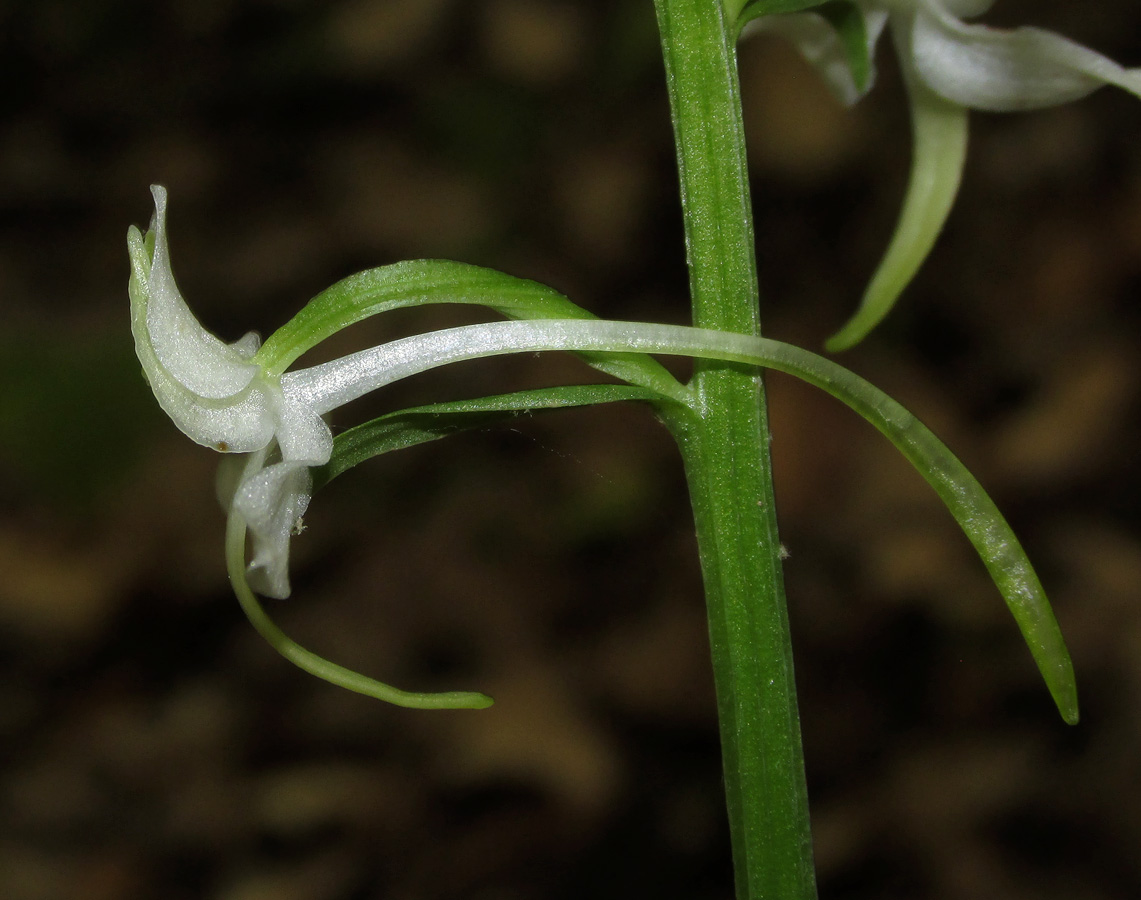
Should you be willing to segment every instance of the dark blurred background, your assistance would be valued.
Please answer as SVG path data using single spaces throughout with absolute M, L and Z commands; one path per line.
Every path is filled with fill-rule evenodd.
M 285 629 L 333 659 L 412 689 L 486 689 L 498 704 L 484 713 L 403 711 L 326 686 L 279 659 L 247 625 L 225 582 L 212 453 L 181 437 L 152 402 L 128 341 L 125 230 L 151 217 L 150 182 L 168 185 L 174 266 L 193 309 L 223 338 L 273 330 L 323 287 L 359 269 L 412 257 L 449 257 L 543 280 L 604 317 L 686 322 L 688 304 L 673 152 L 651 0 L 181 0 L 0 2 L 0 895 L 7 899 L 403 900 L 732 896 L 700 579 L 684 482 L 671 441 L 644 409 L 619 407 L 537 416 L 372 461 L 319 494 L 293 554 L 294 597 L 272 607 Z M 887 324 L 842 361 L 900 399 L 944 437 L 992 491 L 1038 564 L 1075 657 L 1084 712 L 1078 728 L 1063 726 L 993 585 L 938 499 L 877 433 L 832 399 L 782 377 L 770 378 L 777 482 L 822 898 L 1115 898 L 1141 897 L 1141 626 L 1137 472 L 1141 265 L 1141 102 L 1108 89 L 1072 106 L 1021 116 L 975 116 L 965 188 L 938 248 Z M 757 38 L 741 49 L 767 335 L 815 348 L 849 315 L 892 230 L 910 153 L 906 106 L 886 40 L 874 95 L 844 112 L 789 47 Z M 547 355 L 491 360 L 422 376 L 337 415 L 338 427 L 377 409 L 597 377 L 572 359 Z M 1141 64 L 1141 10 L 1133 3 L 1006 0 L 988 21 L 1053 27 L 1127 64 Z M 328 352 L 477 317 L 473 311 L 425 309 L 359 325 Z

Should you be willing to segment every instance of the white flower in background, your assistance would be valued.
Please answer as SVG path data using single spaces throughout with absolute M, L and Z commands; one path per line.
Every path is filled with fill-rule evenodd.
M 1054 33 L 1033 27 L 1004 30 L 981 25 L 967 25 L 956 16 L 978 16 L 988 11 L 994 0 L 918 0 L 910 3 L 886 0 L 868 5 L 888 9 L 904 65 L 915 69 L 928 86 L 945 98 L 968 108 L 993 111 L 1014 111 L 1046 107 L 1078 99 L 1105 85 L 1115 85 L 1141 97 L 1141 69 L 1126 69 L 1099 54 Z
M 831 350 L 843 349 L 857 343 L 889 310 L 928 253 L 944 223 L 959 185 L 967 140 L 967 110 L 1010 111 L 1037 109 L 1078 99 L 1105 85 L 1115 85 L 1141 97 L 1141 69 L 1126 69 L 1100 55 L 1055 33 L 1032 27 L 1001 29 L 963 22 L 961 18 L 982 15 L 993 5 L 993 0 L 853 0 L 864 16 L 869 61 L 885 25 L 890 27 L 910 99 L 914 137 L 913 163 L 907 197 L 892 243 L 865 294 L 858 314 L 827 344 Z M 757 19 L 750 27 L 786 35 L 819 70 L 843 102 L 853 103 L 869 90 L 875 77 L 870 73 L 863 86 L 856 83 L 840 35 L 826 20 L 812 11 Z
M 146 238 L 133 226 L 127 236 L 132 269 L 129 287 L 133 333 L 137 355 L 156 398 L 180 430 L 196 442 L 222 452 L 247 452 L 252 454 L 236 490 L 229 500 L 248 523 L 254 544 L 248 575 L 258 592 L 280 598 L 290 594 L 287 572 L 289 537 L 309 501 L 309 467 L 327 462 L 332 450 L 332 435 L 318 414 L 304 404 L 285 396 L 279 379 L 270 377 L 253 360 L 260 342 L 252 331 L 233 344 L 225 344 L 201 326 L 183 299 L 172 277 L 165 225 L 166 190 L 154 185 L 155 215 Z M 281 460 L 266 466 L 271 454 Z

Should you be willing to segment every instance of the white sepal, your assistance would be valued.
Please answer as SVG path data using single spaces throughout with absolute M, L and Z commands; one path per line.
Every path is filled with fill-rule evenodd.
M 1126 69 L 1103 56 L 1055 33 L 1028 26 L 1009 30 L 964 23 L 950 13 L 948 0 L 920 0 L 912 31 L 912 57 L 915 68 L 930 87 L 948 99 L 967 107 L 991 111 L 1017 111 L 1057 105 L 1078 99 L 1103 86 L 1113 84 L 1141 97 L 1141 69 Z
M 150 314 L 152 259 L 142 234 L 133 227 L 128 234 L 128 246 L 132 267 L 129 289 L 131 301 L 131 323 L 136 352 L 150 386 L 160 404 L 181 431 L 197 443 L 222 451 L 249 452 L 266 446 L 274 434 L 272 406 L 266 393 L 274 388 L 261 377 L 259 367 L 246 363 L 242 365 L 252 370 L 251 374 L 231 383 L 245 382 L 235 393 L 222 397 L 204 396 L 176 376 L 160 359 L 155 347 L 150 324 L 153 318 Z M 232 360 L 219 358 L 219 364 L 231 377 L 233 372 Z M 248 341 L 233 353 L 242 353 L 250 345 Z M 210 379 L 190 379 L 199 386 Z
M 157 400 L 181 431 L 198 443 L 225 452 L 249 452 L 265 447 L 275 435 L 275 410 L 280 389 L 275 380 L 265 378 L 259 366 L 249 361 L 257 347 L 257 337 L 251 333 L 232 345 L 227 345 L 205 330 L 193 316 L 175 285 L 171 271 L 165 229 L 166 192 L 162 187 L 153 186 L 156 209 L 150 236 L 153 249 L 148 249 L 148 241 L 135 227 L 129 230 L 131 322 L 137 356 Z
M 173 278 L 165 226 L 167 195 L 165 187 L 154 185 L 151 189 L 155 202 L 155 211 L 151 226 L 154 237 L 154 247 L 149 276 L 146 327 L 156 356 L 171 377 L 202 398 L 217 399 L 233 396 L 249 385 L 260 369 L 249 361 L 260 345 L 257 335 L 251 332 L 232 345 L 227 345 L 201 326 L 182 297 Z

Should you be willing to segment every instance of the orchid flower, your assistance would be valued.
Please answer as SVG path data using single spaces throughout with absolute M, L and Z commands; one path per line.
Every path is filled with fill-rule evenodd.
M 249 524 L 255 547 L 248 574 L 260 593 L 281 599 L 290 593 L 287 572 L 289 537 L 307 506 L 309 495 L 309 468 L 327 462 L 333 449 L 332 433 L 317 413 L 285 396 L 279 377 L 273 377 L 253 360 L 261 342 L 253 331 L 229 346 L 204 329 L 194 316 L 179 291 L 172 274 L 166 230 L 166 189 L 153 185 L 155 213 L 146 239 L 133 225 L 127 235 L 132 269 L 129 285 L 133 340 L 145 375 L 159 403 L 182 432 L 196 442 L 222 452 L 252 453 L 235 494 L 229 500 Z M 270 454 L 280 456 L 280 461 L 266 466 Z
M 1105 85 L 1114 85 L 1141 97 L 1141 69 L 1127 69 L 1057 34 L 1030 26 L 1007 30 L 961 21 L 988 12 L 994 0 L 849 0 L 863 15 L 861 53 L 852 53 L 851 34 L 843 35 L 819 13 L 810 11 L 756 18 L 747 30 L 772 30 L 791 39 L 846 104 L 854 103 L 870 89 L 875 78 L 870 61 L 881 32 L 889 25 L 910 100 L 914 148 L 907 194 L 892 240 L 852 319 L 825 344 L 833 352 L 857 344 L 890 310 L 928 254 L 944 224 L 959 187 L 967 143 L 968 109 L 1002 112 L 1037 109 L 1076 100 Z M 791 5 L 761 1 L 745 8 L 746 16 Z
M 172 279 L 165 226 L 166 192 L 155 187 L 155 218 L 146 237 L 133 227 L 127 236 L 132 266 L 130 289 L 135 347 L 153 392 L 175 423 L 192 440 L 222 452 L 250 454 L 234 489 L 222 492 L 229 510 L 227 557 L 231 580 L 248 618 L 275 648 L 302 668 L 349 689 L 410 707 L 485 707 L 492 701 L 479 693 L 418 694 L 401 691 L 331 663 L 292 642 L 266 615 L 253 592 L 281 599 L 289 595 L 288 548 L 312 493 L 311 470 L 332 461 L 337 447 L 322 416 L 376 389 L 441 365 L 510 353 L 561 350 L 578 352 L 599 369 L 618 373 L 638 391 L 594 393 L 594 401 L 633 396 L 653 402 L 664 415 L 710 416 L 696 392 L 678 383 L 645 354 L 682 355 L 771 368 L 797 376 L 841 399 L 879 429 L 915 465 L 942 498 L 980 554 L 1019 625 L 1064 718 L 1077 721 L 1077 701 L 1069 655 L 1039 581 L 1013 533 L 984 490 L 948 449 L 904 408 L 864 380 L 828 360 L 779 341 L 700 328 L 585 318 L 531 318 L 456 327 L 395 340 L 311 367 L 280 372 L 303 346 L 277 337 L 300 327 L 321 337 L 385 304 L 358 304 L 351 288 L 336 287 L 315 299 L 259 350 L 253 333 L 228 346 L 205 330 L 191 313 Z M 410 266 L 433 272 L 459 265 L 423 260 Z M 562 298 L 543 308 L 578 310 Z M 518 411 L 519 397 L 503 401 L 502 410 Z M 245 563 L 247 527 L 252 538 L 252 561 Z M 491 272 L 502 285 L 520 281 Z M 353 464 L 364 458 L 358 440 Z M 401 446 L 431 438 L 415 436 Z

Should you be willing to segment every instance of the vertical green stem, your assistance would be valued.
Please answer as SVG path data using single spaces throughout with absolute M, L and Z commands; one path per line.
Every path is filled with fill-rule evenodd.
M 751 368 L 698 360 L 693 381 L 700 400 L 697 415 L 678 417 L 670 423 L 684 456 L 693 503 L 707 599 L 738 900 L 807 900 L 816 896 L 801 739 L 772 487 L 768 427 L 761 377 Z M 678 154 L 694 321 L 700 327 L 759 334 L 759 311 L 752 221 L 733 29 L 720 0 L 656 0 Z

